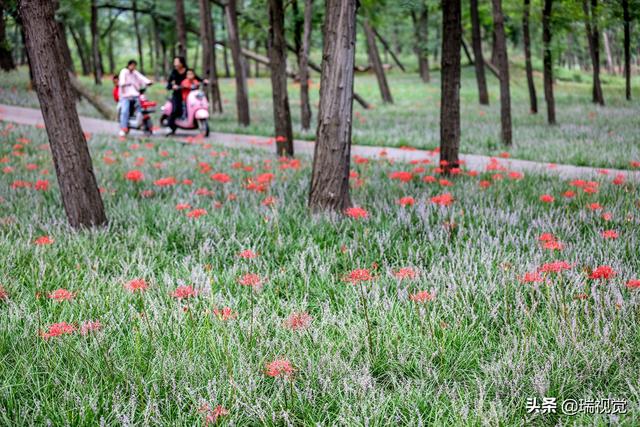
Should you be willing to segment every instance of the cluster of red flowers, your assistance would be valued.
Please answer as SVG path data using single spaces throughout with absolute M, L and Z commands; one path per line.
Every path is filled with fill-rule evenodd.
M 312 317 L 308 313 L 304 312 L 292 312 L 289 316 L 284 323 L 285 327 L 292 330 L 302 330 L 307 329 L 310 325 L 312 321 Z
M 49 325 L 46 331 L 41 331 L 40 336 L 45 339 L 67 335 L 71 335 L 79 329 L 75 325 L 65 322 L 60 322 Z M 102 327 L 99 321 L 86 321 L 81 324 L 80 329 L 81 335 L 87 335 L 88 333 L 100 330 Z
M 292 379 L 295 372 L 295 369 L 291 363 L 288 359 L 280 358 L 281 359 L 276 359 L 266 364 L 265 374 L 270 377 L 277 378 Z
M 197 291 L 190 285 L 181 285 L 176 288 L 171 294 L 172 297 L 178 299 L 185 299 L 194 297 L 197 295 Z
M 345 278 L 346 281 L 356 285 L 362 282 L 372 281 L 373 277 L 371 273 L 368 269 L 355 269 L 350 272 Z

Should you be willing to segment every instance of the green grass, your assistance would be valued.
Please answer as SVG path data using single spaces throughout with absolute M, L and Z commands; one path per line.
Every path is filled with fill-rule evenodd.
M 511 157 L 546 162 L 628 169 L 630 160 L 640 160 L 640 139 L 637 130 L 640 126 L 640 79 L 633 77 L 633 102 L 624 101 L 624 86 L 621 77 L 603 75 L 606 107 L 598 107 L 590 102 L 591 92 L 590 79 L 587 74 L 562 69 L 558 70 L 559 79 L 555 87 L 558 126 L 547 126 L 541 73 L 536 73 L 539 109 L 540 113 L 536 115 L 529 114 L 528 94 L 523 70 L 514 64 L 512 68 L 512 104 L 514 145 L 507 149 L 500 143 L 499 96 L 497 81 L 490 73 L 488 77 L 491 106 L 479 107 L 473 68 L 464 67 L 461 93 L 462 115 L 461 151 L 465 153 L 494 155 L 509 150 Z M 440 89 L 438 72 L 433 72 L 433 81 L 425 86 L 414 73 L 391 72 L 388 77 L 395 104 L 386 106 L 381 103 L 376 81 L 372 75 L 356 75 L 356 90 L 374 106 L 366 111 L 355 102 L 354 111 L 353 143 L 366 145 L 407 146 L 430 149 L 439 146 L 439 115 Z M 249 79 L 249 90 L 252 124 L 248 127 L 238 126 L 236 121 L 234 83 L 233 79 L 221 79 L 225 113 L 212 118 L 212 130 L 222 132 L 273 135 L 273 117 L 269 77 Z M 27 76 L 25 70 L 3 76 L 0 86 L 0 103 L 30 106 L 38 106 L 36 93 L 26 92 Z M 289 94 L 296 138 L 314 139 L 318 97 L 318 76 L 314 74 L 311 98 L 314 120 L 310 132 L 302 132 L 299 123 L 299 86 L 290 82 Z M 150 88 L 150 98 L 162 103 L 167 95 L 161 84 Z M 110 103 L 111 80 L 105 79 L 105 84 L 99 90 Z M 80 114 L 97 116 L 93 109 L 84 102 L 79 105 Z M 93 84 L 89 78 L 83 78 L 87 85 Z
M 125 143 L 103 136 L 92 136 L 90 146 L 110 222 L 106 230 L 71 232 L 65 221 L 43 130 L 4 125 L 0 132 L 1 168 L 12 167 L 0 173 L 0 281 L 10 296 L 0 307 L 0 425 L 68 425 L 195 425 L 203 422 L 202 404 L 223 405 L 230 412 L 219 421 L 237 425 L 445 425 L 636 425 L 640 422 L 638 365 L 640 361 L 640 290 L 626 289 L 627 280 L 640 278 L 638 183 L 612 184 L 612 176 L 598 176 L 598 193 L 588 194 L 556 178 L 534 175 L 518 180 L 492 178 L 495 171 L 454 178 L 451 188 L 421 181 L 428 169 L 406 184 L 388 179 L 389 172 L 417 167 L 380 160 L 353 166 L 363 181 L 354 183 L 352 199 L 370 213 L 366 220 L 309 215 L 306 205 L 311 160 L 303 156 L 299 169 L 280 169 L 279 162 L 258 151 L 221 151 L 215 146 L 179 143 L 163 139 Z M 628 413 L 619 415 L 527 415 L 526 398 L 545 396 L 581 399 L 613 397 L 628 400 Z M 62 320 L 77 325 L 87 320 L 100 320 L 101 331 L 43 339 L 38 332 Z M 554 259 L 573 263 L 571 270 L 542 283 L 520 283 L 519 277 Z M 374 277 L 364 288 L 374 347 L 370 354 L 360 288 L 343 280 L 355 268 L 367 268 Z M 297 370 L 292 380 L 267 378 L 265 364 L 279 356 L 289 359 Z M 306 311 L 314 318 L 308 330 L 293 332 L 282 325 L 293 311 Z M 248 178 L 271 172 L 275 179 L 261 194 L 244 188 Z M 566 246 L 560 253 L 542 249 L 537 236 L 551 231 Z M 254 293 L 237 282 L 245 272 L 264 277 L 264 287 Z M 588 279 L 589 271 L 600 265 L 610 265 L 618 274 L 605 282 Z M 170 295 L 178 285 L 190 284 L 200 292 L 195 298 L 179 301 Z M 133 296 L 123 285 L 134 278 L 144 278 L 150 285 L 146 292 Z M 192 219 L 174 207 L 180 202 L 208 210 L 206 215 Z M 11 187 L 16 180 L 32 182 L 49 179 L 49 191 Z M 227 305 L 239 314 L 235 320 L 220 322 L 210 311 Z M 55 302 L 46 296 L 59 287 L 76 293 L 73 301 Z M 435 299 L 418 307 L 408 296 L 422 289 L 431 292 Z M 435 206 L 429 198 L 450 191 L 456 199 L 450 207 Z M 160 189 L 153 181 L 165 176 L 194 182 Z M 399 281 L 392 273 L 409 266 L 419 273 L 415 279 Z M 233 182 L 222 185 L 208 178 L 215 172 L 229 173 Z M 137 184 L 124 179 L 125 172 L 138 169 L 146 178 Z M 247 248 L 260 254 L 253 260 L 241 260 L 236 255 Z M 402 196 L 415 196 L 415 206 L 400 207 L 396 202 Z M 55 240 L 51 245 L 37 246 L 32 242 L 44 234 Z M 606 241 L 599 232 L 616 229 L 620 238 Z M 557 198 L 551 205 L 538 200 L 545 192 Z M 478 180 L 490 180 L 494 184 L 480 192 Z M 570 187 L 578 192 L 571 200 L 561 196 Z M 236 161 L 254 167 L 251 171 L 232 167 Z M 604 210 L 591 211 L 587 205 L 598 201 Z M 261 204 L 267 196 L 276 199 L 271 207 Z M 195 195 L 200 188 L 211 190 L 211 196 Z M 611 221 L 603 220 L 602 212 L 611 212 Z

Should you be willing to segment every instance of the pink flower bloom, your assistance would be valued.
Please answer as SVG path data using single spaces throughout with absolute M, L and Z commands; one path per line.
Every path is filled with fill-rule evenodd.
M 86 321 L 81 324 L 80 331 L 81 335 L 86 335 L 90 333 L 91 332 L 95 332 L 99 331 L 102 327 L 101 323 L 98 321 Z
M 350 217 L 356 219 L 363 218 L 363 219 L 368 217 L 368 212 L 364 209 L 360 207 L 350 207 L 345 210 L 345 214 Z
M 534 283 L 541 282 L 543 281 L 543 277 L 537 272 L 527 272 L 518 280 L 523 283 Z
M 262 284 L 262 279 L 259 275 L 252 273 L 247 273 L 242 276 L 238 279 L 238 283 L 243 286 L 249 286 L 253 288 L 259 288 Z
M 70 301 L 74 299 L 75 294 L 65 289 L 61 288 L 60 288 L 48 294 L 48 298 L 52 299 L 58 302 L 65 301 Z
M 398 200 L 398 204 L 404 207 L 407 206 L 412 206 L 415 204 L 415 200 L 413 197 L 409 196 L 404 196 L 406 197 L 403 197 Z
M 450 206 L 453 202 L 454 201 L 453 196 L 449 193 L 445 193 L 440 195 L 434 196 L 430 199 L 432 203 L 437 204 L 441 206 Z
M 619 236 L 618 232 L 614 230 L 605 230 L 600 233 L 603 238 L 608 239 L 617 239 Z
M 148 287 L 148 285 L 144 279 L 134 279 L 125 284 L 125 288 L 129 291 L 133 293 L 137 292 L 141 292 L 145 291 Z
M 69 324 L 65 322 L 61 322 L 50 325 L 47 331 L 41 331 L 40 334 L 44 339 L 48 339 L 52 337 L 57 337 L 59 336 L 71 334 L 76 331 L 76 327 L 72 324 Z
M 210 176 L 211 179 L 220 183 L 227 183 L 231 181 L 231 177 L 228 175 L 224 173 L 215 173 Z
M 256 253 L 249 249 L 241 251 L 237 256 L 240 258 L 247 259 L 253 259 L 257 257 L 258 256 Z
M 48 236 L 43 236 L 39 237 L 34 241 L 35 245 L 41 246 L 45 245 L 49 245 L 54 243 L 54 240 Z
M 194 209 L 188 212 L 186 215 L 189 218 L 199 218 L 199 217 L 207 214 L 207 212 L 205 209 L 199 208 L 198 209 Z
M 617 274 L 613 269 L 612 267 L 606 265 L 602 265 L 593 270 L 589 276 L 592 279 L 608 279 L 612 278 Z
M 545 203 L 551 203 L 555 200 L 553 196 L 548 194 L 544 194 L 540 196 L 540 201 L 544 202 Z
M 538 272 L 549 273 L 559 273 L 565 270 L 569 270 L 573 267 L 565 261 L 557 261 L 553 262 L 544 264 L 539 268 Z
M 346 276 L 345 280 L 353 284 L 356 284 L 367 281 L 372 281 L 373 277 L 368 269 L 355 269 Z
M 640 279 L 631 279 L 626 283 L 626 287 L 629 289 L 640 289 Z
M 295 369 L 289 360 L 285 359 L 277 359 L 273 361 L 266 364 L 265 374 L 270 377 L 275 378 L 281 377 L 287 379 L 292 379 Z
M 312 321 L 312 317 L 308 313 L 304 312 L 295 312 L 290 314 L 290 316 L 286 319 L 284 323 L 286 327 L 292 330 L 301 330 L 305 329 L 309 327 Z
M 132 171 L 128 171 L 125 175 L 125 179 L 129 181 L 136 182 L 138 182 L 144 180 L 144 176 L 142 172 L 138 170 L 130 170 Z
M 214 311 L 214 315 L 219 319 L 217 320 L 226 321 L 231 320 L 236 318 L 237 317 L 237 313 L 233 311 L 230 307 L 225 307 L 221 309 L 215 308 Z
M 417 276 L 417 272 L 413 269 L 409 267 L 404 267 L 406 268 L 401 268 L 394 273 L 394 275 L 397 279 L 402 280 L 406 279 L 411 280 L 415 279 Z
M 412 294 L 409 296 L 410 300 L 415 302 L 418 303 L 423 303 L 431 301 L 435 298 L 434 297 L 433 295 L 427 291 L 419 291 L 419 292 Z
M 171 296 L 177 299 L 184 299 L 188 298 L 195 297 L 197 293 L 193 286 L 189 285 L 181 285 L 183 286 L 178 286 L 171 294 Z

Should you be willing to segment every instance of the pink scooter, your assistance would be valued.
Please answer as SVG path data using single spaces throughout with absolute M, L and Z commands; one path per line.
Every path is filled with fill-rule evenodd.
M 178 128 L 190 130 L 198 129 L 201 135 L 205 136 L 209 136 L 209 103 L 205 93 L 202 89 L 202 84 L 197 89 L 190 92 L 187 97 L 186 104 L 186 115 L 182 118 L 178 118 L 175 123 Z M 173 103 L 169 98 L 162 108 L 162 115 L 160 120 L 161 126 L 168 127 L 169 123 L 169 118 L 173 109 Z

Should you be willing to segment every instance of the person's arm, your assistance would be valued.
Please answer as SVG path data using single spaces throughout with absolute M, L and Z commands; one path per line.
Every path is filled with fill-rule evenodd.
M 124 87 L 130 85 L 126 83 L 127 79 L 126 78 L 126 74 L 127 70 L 125 69 L 124 69 L 120 71 L 118 81 L 118 86 L 120 87 Z
M 136 70 L 135 72 L 134 70 L 134 74 L 138 80 L 141 84 L 146 86 L 151 84 L 153 82 L 145 76 L 143 74 Z
M 175 70 L 172 70 L 168 78 L 167 83 L 166 89 L 169 90 L 173 90 L 173 86 L 175 79 Z

